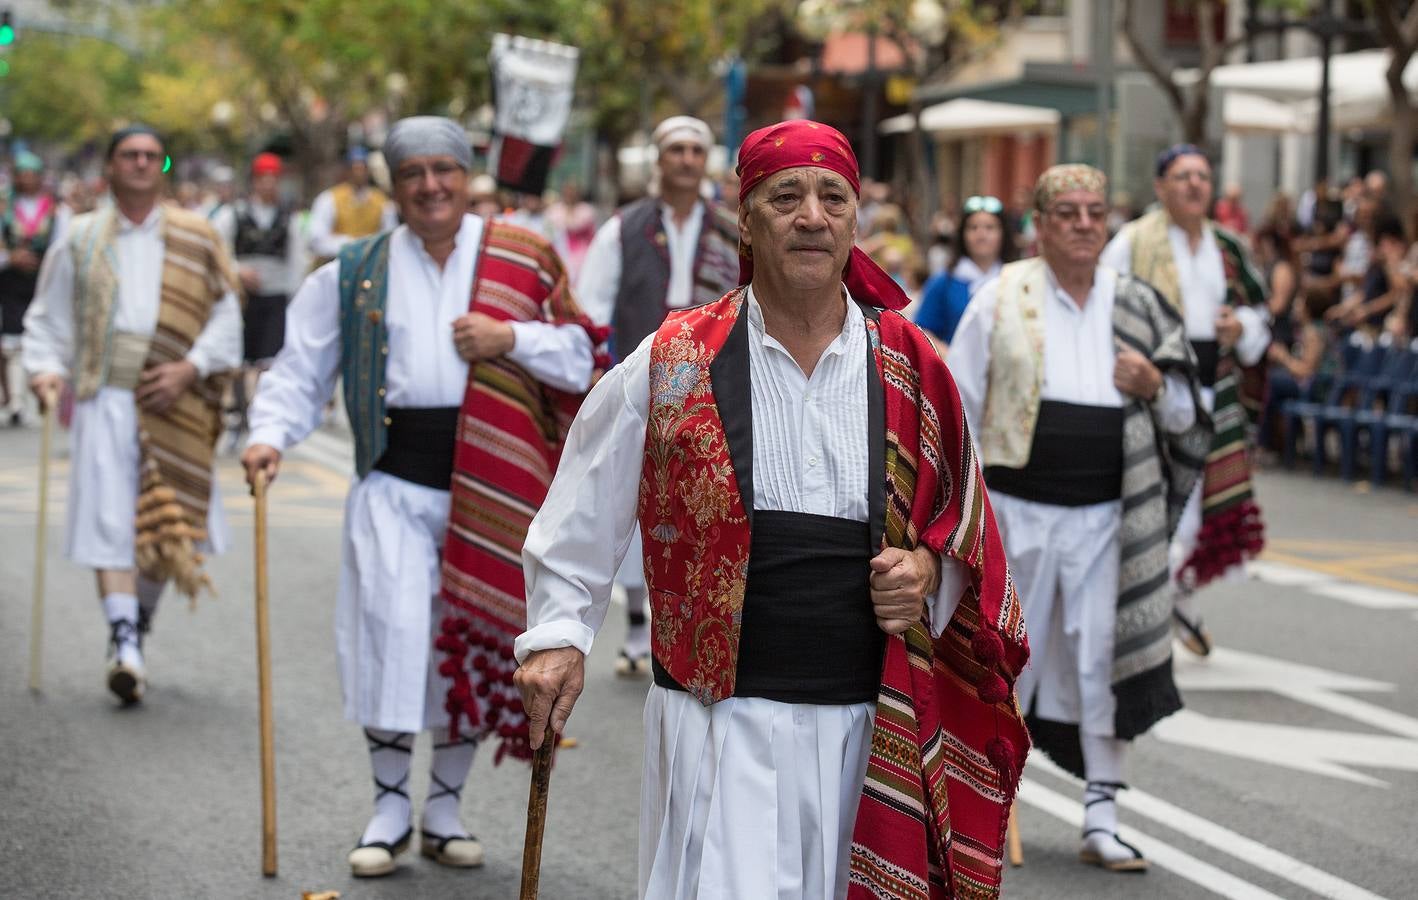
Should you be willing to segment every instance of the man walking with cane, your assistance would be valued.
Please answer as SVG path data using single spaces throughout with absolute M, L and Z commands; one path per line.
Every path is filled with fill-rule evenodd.
M 77 218 L 45 257 L 34 301 L 26 315 L 22 357 L 33 390 L 43 404 L 58 396 L 64 380 L 73 382 L 75 394 L 65 555 L 96 570 L 99 595 L 112 629 L 108 688 L 126 704 L 141 700 L 146 686 L 142 641 L 168 579 L 191 598 L 211 584 L 202 570 L 203 552 L 221 552 L 227 535 L 211 467 L 220 426 L 221 376 L 240 363 L 241 323 L 232 270 L 215 232 L 203 217 L 159 202 L 166 153 L 160 135 L 143 125 L 117 131 L 108 145 L 106 168 L 113 201 Z
M 512 686 L 512 642 L 526 624 L 519 553 L 530 518 L 544 497 L 569 423 L 593 375 L 593 349 L 601 334 L 574 304 L 560 262 L 546 241 L 522 229 L 467 214 L 471 149 L 463 129 L 448 118 L 414 117 L 396 123 L 384 145 L 404 226 L 341 248 L 338 258 L 309 276 L 291 303 L 285 346 L 259 385 L 251 410 L 252 437 L 243 458 L 249 481 L 276 477 L 283 453 L 315 429 L 340 376 L 354 439 L 357 476 L 345 509 L 343 558 L 336 607 L 336 638 L 346 717 L 364 726 L 375 784 L 374 812 L 348 861 L 355 876 L 388 875 L 413 835 L 408 779 L 415 733 L 436 729 L 428 798 L 421 816 L 421 852 L 444 866 L 481 866 L 484 849 L 460 821 L 459 798 L 479 740 L 490 735 L 500 740 L 497 756 L 531 757 L 525 716 Z

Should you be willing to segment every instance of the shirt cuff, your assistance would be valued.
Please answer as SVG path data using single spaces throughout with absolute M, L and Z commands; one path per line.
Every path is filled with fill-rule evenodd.
M 534 652 L 567 647 L 573 647 L 579 650 L 585 655 L 589 655 L 594 637 L 594 631 L 579 621 L 563 620 L 549 622 L 536 626 L 516 638 L 514 645 L 514 655 L 519 664 L 524 663 L 527 657 Z
M 248 447 L 259 444 L 269 446 L 284 454 L 288 448 L 289 443 L 283 430 L 279 426 L 269 425 L 256 427 L 251 430 L 246 445 Z
M 186 355 L 185 359 L 195 367 L 199 379 L 205 379 L 210 373 L 211 364 L 208 355 L 205 350 L 198 346 L 194 345 Z
M 935 594 L 927 600 L 931 634 L 933 638 L 938 638 L 944 631 L 953 617 L 966 586 L 967 572 L 965 565 L 952 557 L 940 556 L 941 570 L 941 582 Z
M 1235 310 L 1235 315 L 1242 325 L 1242 333 L 1234 349 L 1238 360 L 1243 366 L 1254 366 L 1260 362 L 1271 339 L 1271 333 L 1265 315 L 1255 308 L 1241 307 Z

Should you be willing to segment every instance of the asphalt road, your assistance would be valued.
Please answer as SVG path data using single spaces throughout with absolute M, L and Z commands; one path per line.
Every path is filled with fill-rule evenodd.
M 279 823 L 280 876 L 262 878 L 250 504 L 233 461 L 224 459 L 220 474 L 234 539 L 231 552 L 210 565 L 221 594 L 191 611 L 169 596 L 148 643 L 150 694 L 141 708 L 119 709 L 102 688 L 106 628 L 94 599 L 92 576 L 61 559 L 65 459 L 56 459 L 51 494 L 43 692 L 26 690 L 39 440 L 33 429 L 0 431 L 0 890 L 6 898 L 298 898 L 302 891 L 339 890 L 344 898 L 509 898 L 517 895 L 528 780 L 526 767 L 479 757 L 464 795 L 465 821 L 486 845 L 488 863 L 478 871 L 448 871 L 410 852 L 395 875 L 379 881 L 352 880 L 343 861 L 368 816 L 372 788 L 362 736 L 340 713 L 333 653 L 332 616 L 348 452 L 329 434 L 291 460 L 271 494 L 271 578 Z M 1210 590 L 1204 609 L 1221 650 L 1208 662 L 1178 661 L 1187 709 L 1137 743 L 1122 815 L 1126 832 L 1154 861 L 1146 876 L 1109 875 L 1077 863 L 1080 787 L 1040 760 L 1031 760 L 1019 806 L 1026 865 L 1006 873 L 1008 897 L 1418 898 L 1418 653 L 1418 497 L 1391 489 L 1368 492 L 1306 475 L 1267 473 L 1259 480 L 1272 544 L 1258 577 Z M 626 898 L 634 895 L 643 684 L 617 680 L 610 669 L 623 625 L 614 613 L 590 660 L 588 688 L 568 730 L 580 746 L 561 753 L 552 784 L 542 875 L 543 898 Z M 421 799 L 426 783 L 427 735 L 416 753 L 413 796 Z

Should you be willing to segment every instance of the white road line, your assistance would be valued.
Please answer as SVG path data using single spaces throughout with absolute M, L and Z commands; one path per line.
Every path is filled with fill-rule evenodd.
M 1338 900 L 1385 900 L 1378 895 L 1145 792 L 1131 788 L 1118 794 L 1119 805 L 1187 835 L 1192 839 L 1321 896 Z M 1082 788 L 1083 782 L 1040 755 L 1033 754 L 1027 766 L 1050 773 Z M 1082 806 L 1074 803 L 1078 810 L 1078 823 L 1082 823 Z M 1139 841 L 1145 855 L 1154 856 Z M 1227 896 L 1236 896 L 1227 891 L 1220 891 Z M 1172 868 L 1158 859 L 1159 864 Z
M 1264 560 L 1247 563 L 1247 571 L 1259 580 L 1286 587 L 1297 587 L 1312 595 L 1340 601 L 1358 607 L 1376 610 L 1418 610 L 1418 594 L 1354 583 L 1340 577 L 1287 564 Z
M 1278 896 L 1161 841 L 1129 827 L 1121 830 L 1123 838 L 1137 847 L 1153 864 L 1166 869 L 1218 895 L 1234 900 L 1282 900 Z M 1020 782 L 1018 800 L 1081 829 L 1083 821 L 1083 805 L 1027 778 Z

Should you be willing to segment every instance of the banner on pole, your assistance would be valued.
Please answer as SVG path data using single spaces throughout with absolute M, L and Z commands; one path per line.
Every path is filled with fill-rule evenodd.
M 560 148 L 570 116 L 579 51 L 575 47 L 517 36 L 495 34 L 490 55 L 495 113 L 489 165 L 500 186 L 523 193 L 539 194 L 545 190 L 548 174 Z

